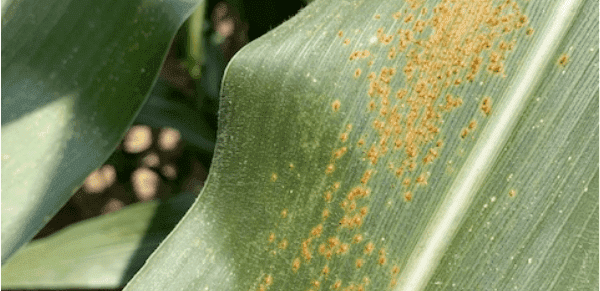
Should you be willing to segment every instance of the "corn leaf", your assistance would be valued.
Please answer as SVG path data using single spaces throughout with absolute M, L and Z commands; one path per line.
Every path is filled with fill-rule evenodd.
M 104 162 L 114 150 L 142 106 L 157 76 L 170 42 L 178 28 L 194 9 L 197 1 L 189 0 L 147 1 L 73 1 L 57 0 L 43 1 L 2 1 L 2 64 L 1 68 L 2 104 L 2 264 L 22 245 L 30 240 L 82 184 L 85 177 Z
M 546 290 L 595 290 L 598 284 L 598 1 L 313 1 L 296 16 L 243 49 L 230 62 L 222 85 L 218 140 L 214 159 L 206 185 L 196 203 L 133 279 L 125 290 Z

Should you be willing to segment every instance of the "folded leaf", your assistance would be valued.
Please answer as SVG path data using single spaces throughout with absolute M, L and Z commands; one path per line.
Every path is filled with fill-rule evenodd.
M 425 289 L 484 290 L 584 290 L 598 289 L 598 3 L 591 1 L 356 1 L 315 1 L 290 20 L 241 50 L 229 64 L 223 83 L 217 148 L 211 170 L 201 197 L 125 289 L 129 290 L 420 290 Z
M 141 108 L 154 82 L 171 40 L 182 22 L 190 15 L 197 1 L 189 0 L 145 1 L 74 1 L 56 0 L 43 2 L 26 0 L 3 2 L 2 9 L 2 160 L 2 263 L 22 245 L 31 239 L 81 185 L 85 177 L 109 157 Z

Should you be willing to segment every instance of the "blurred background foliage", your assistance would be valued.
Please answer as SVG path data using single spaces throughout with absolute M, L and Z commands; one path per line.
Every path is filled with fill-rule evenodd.
M 104 164 L 88 176 L 82 186 L 25 248 L 22 252 L 35 251 L 36 246 L 58 243 L 62 239 L 51 235 L 71 225 L 76 224 L 59 235 L 67 237 L 78 228 L 85 228 L 86 223 L 98 223 L 99 216 L 115 212 L 136 203 L 148 202 L 148 206 L 141 211 L 159 212 L 166 209 L 162 216 L 174 216 L 178 219 L 168 219 L 168 223 L 156 223 L 156 217 L 161 217 L 160 213 L 140 219 L 140 230 L 147 226 L 146 235 L 152 237 L 151 243 L 144 243 L 143 250 L 135 253 L 136 257 L 116 289 L 88 289 L 99 287 L 103 284 L 68 290 L 120 290 L 168 233 L 193 202 L 189 195 L 196 196 L 200 191 L 208 174 L 216 141 L 220 85 L 226 65 L 236 52 L 249 42 L 259 37 L 291 17 L 310 2 L 305 0 L 280 1 L 272 0 L 233 0 L 227 1 L 209 0 L 199 7 L 179 30 L 172 43 L 156 83 L 147 102 L 116 150 Z M 51 288 L 61 288 L 59 283 Z M 3 284 L 3 291 L 8 288 Z
M 248 1 L 239 0 L 225 1 L 211 0 L 200 6 L 197 10 L 180 29 L 174 39 L 155 86 L 135 122 L 117 149 L 102 167 L 88 176 L 84 184 L 61 210 L 38 234 L 35 239 L 45 237 L 70 224 L 100 215 L 113 212 L 133 203 L 157 199 L 166 199 L 185 192 L 199 193 L 211 163 L 217 128 L 217 117 L 220 83 L 227 63 L 239 49 L 249 42 L 259 37 L 297 13 L 308 1 L 285 1 L 268 0 Z

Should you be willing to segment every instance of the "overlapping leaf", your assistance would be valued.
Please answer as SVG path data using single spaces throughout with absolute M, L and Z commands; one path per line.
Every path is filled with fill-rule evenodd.
M 157 1 L 55 1 L 2 1 L 2 264 L 19 247 L 30 239 L 59 209 L 82 183 L 84 178 L 110 155 L 137 114 L 154 82 L 170 42 L 177 29 L 192 11 L 197 1 L 187 0 Z
M 132 205 L 117 212 L 84 221 L 68 227 L 48 237 L 31 242 L 18 251 L 2 269 L 2 289 L 49 289 L 86 288 L 112 289 L 124 286 L 144 263 L 147 258 L 178 222 L 197 196 L 187 192 L 166 202 L 152 201 Z

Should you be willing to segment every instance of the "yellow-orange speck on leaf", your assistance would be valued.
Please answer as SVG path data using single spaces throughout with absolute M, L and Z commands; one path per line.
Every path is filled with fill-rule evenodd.
M 342 283 L 340 280 L 337 280 L 332 286 L 333 289 L 339 289 L 341 287 Z
M 353 243 L 360 243 L 363 239 L 363 238 L 362 234 L 356 234 L 353 238 Z
M 329 164 L 326 168 L 326 173 L 329 174 L 333 173 L 335 170 L 335 165 L 333 164 Z
M 371 242 L 370 242 L 366 244 L 364 248 L 364 253 L 370 255 L 373 251 L 375 247 L 373 243 Z
M 269 243 L 271 243 L 275 241 L 276 237 L 276 236 L 274 233 L 270 233 L 269 238 Z
M 357 268 L 361 268 L 362 267 L 364 263 L 363 259 L 359 258 L 355 261 L 357 262 L 355 263 Z
M 341 104 L 340 100 L 335 100 L 331 105 L 333 111 L 336 112 L 340 109 L 341 105 Z
M 360 212 L 360 213 L 362 216 L 366 216 L 368 212 L 368 208 L 365 206 L 363 207 L 361 207 Z
M 283 241 L 282 239 L 278 245 L 279 248 L 283 250 L 285 250 L 289 244 L 287 239 L 283 239 Z
M 534 31 L 534 29 L 532 28 L 528 28 L 526 31 L 526 35 L 529 36 L 533 35 Z
M 569 60 L 569 59 L 568 55 L 564 54 L 560 56 L 558 60 L 558 64 L 563 67 L 564 67 L 568 64 Z
M 300 267 L 301 263 L 300 258 L 297 257 L 293 260 L 292 265 L 292 270 L 295 272 L 297 272 Z
M 368 170 L 366 170 L 361 179 L 361 183 L 364 184 L 365 184 L 369 181 L 372 176 L 374 172 L 374 170 L 370 169 Z
M 324 225 L 320 224 L 318 225 L 314 228 L 311 231 L 311 235 L 314 236 L 319 237 L 321 234 L 323 230 L 323 226 Z
M 475 129 L 477 125 L 477 121 L 475 120 L 471 120 L 473 121 L 470 121 L 468 128 L 469 126 L 469 129 Z
M 354 77 L 357 78 L 361 75 L 362 70 L 359 68 L 357 68 L 354 73 Z
M 348 138 L 348 133 L 342 133 L 340 136 L 340 141 L 345 142 Z
M 347 253 L 349 249 L 349 245 L 345 243 L 343 243 L 343 245 L 342 243 L 337 251 L 338 254 L 345 254 Z
M 347 147 L 343 147 L 337 150 L 333 153 L 333 157 L 334 159 L 338 159 L 342 157 L 347 151 Z
M 468 134 L 469 132 L 467 128 L 464 128 L 462 129 L 460 134 L 461 138 L 465 138 Z
M 488 115 L 491 113 L 492 107 L 492 100 L 489 96 L 485 96 L 481 104 L 481 108 L 482 112 L 486 115 Z
M 273 284 L 273 277 L 270 275 L 268 275 L 266 276 L 264 281 L 265 285 L 269 286 Z

